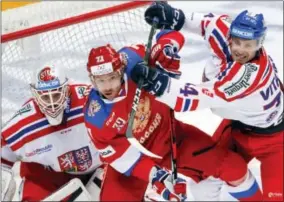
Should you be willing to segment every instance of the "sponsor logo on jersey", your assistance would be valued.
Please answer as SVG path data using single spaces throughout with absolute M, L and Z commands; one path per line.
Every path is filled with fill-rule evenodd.
M 38 148 L 31 152 L 29 152 L 25 153 L 26 158 L 27 157 L 31 157 L 35 155 L 39 155 L 43 153 L 51 151 L 51 150 L 53 147 L 53 145 L 49 144 L 48 145 L 41 148 Z
M 278 111 L 275 111 L 270 114 L 269 115 L 266 120 L 267 123 L 269 123 L 275 118 L 278 113 Z
M 272 80 L 270 84 L 269 84 L 267 88 L 260 91 L 260 95 L 261 95 L 264 101 L 269 100 L 269 98 L 273 97 L 274 94 L 279 92 L 280 90 L 281 92 L 281 80 L 276 76 L 278 75 L 275 75 Z
M 245 88 L 245 89 L 249 87 L 251 84 L 251 79 L 252 73 L 257 71 L 258 69 L 259 68 L 255 65 L 250 63 L 244 65 L 245 70 L 242 76 L 238 81 L 234 83 L 230 86 L 224 89 L 224 93 L 228 96 L 234 96 L 236 93 Z
M 88 116 L 92 116 L 91 117 L 95 116 L 96 113 L 101 109 L 101 105 L 99 104 L 97 100 L 91 100 L 88 108 Z
M 102 156 L 100 157 L 106 158 L 115 154 L 116 152 L 113 147 L 109 145 L 110 146 L 105 147 L 107 148 L 101 149 L 98 150 L 100 155 Z
M 19 115 L 21 115 L 25 113 L 30 112 L 32 109 L 32 107 L 30 103 L 27 104 L 15 113 L 15 115 L 10 119 L 13 119 Z
M 66 134 L 72 131 L 72 128 L 68 128 L 59 132 L 61 133 L 59 134 Z
M 75 172 L 82 171 L 80 172 L 86 171 L 91 167 L 92 163 L 92 158 L 90 150 L 88 146 L 86 146 L 79 149 L 70 151 L 58 156 L 58 160 L 61 170 L 67 172 Z
M 148 124 L 151 113 L 150 106 L 150 101 L 149 97 L 146 96 L 145 98 L 141 98 L 136 112 L 133 124 L 133 131 L 134 133 L 138 133 L 143 131 L 147 125 Z
M 18 121 L 19 120 L 14 118 L 16 118 L 20 115 L 23 115 L 24 117 L 28 117 L 36 113 L 36 109 L 35 111 L 33 102 L 30 102 L 25 105 L 19 110 L 14 114 L 14 116 L 9 119 L 3 126 L 3 128 L 9 125 L 9 126 L 13 126 L 12 125 L 17 123 Z M 22 117 L 21 117 L 19 118 L 24 118 Z

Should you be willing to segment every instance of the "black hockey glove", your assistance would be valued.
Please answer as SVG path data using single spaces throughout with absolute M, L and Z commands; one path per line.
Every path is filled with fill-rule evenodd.
M 150 68 L 143 62 L 141 62 L 136 64 L 136 66 L 132 69 L 131 73 L 131 77 L 134 82 L 137 83 L 141 78 L 145 80 L 144 81 L 142 88 L 144 89 L 151 94 L 156 96 L 160 96 L 163 94 L 167 87 L 170 80 L 170 78 L 167 74 L 162 72 L 156 68 Z
M 157 28 L 160 29 L 169 29 L 178 31 L 182 28 L 185 21 L 185 16 L 182 10 L 173 8 L 168 4 L 165 2 L 154 2 L 150 7 L 146 9 L 144 16 L 146 21 L 148 24 L 152 25 L 154 17 L 157 17 L 159 20 Z

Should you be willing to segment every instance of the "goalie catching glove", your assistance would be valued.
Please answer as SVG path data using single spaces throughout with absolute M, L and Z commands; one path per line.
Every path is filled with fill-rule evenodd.
M 150 181 L 152 185 L 154 190 L 160 195 L 161 195 L 163 199 L 171 201 L 185 201 L 186 197 L 186 181 L 180 178 L 177 179 L 176 184 L 173 184 L 173 177 L 167 170 L 159 168 L 158 166 L 154 166 L 151 171 L 150 174 Z

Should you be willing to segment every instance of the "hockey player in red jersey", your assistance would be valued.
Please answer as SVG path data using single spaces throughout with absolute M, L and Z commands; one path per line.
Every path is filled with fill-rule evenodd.
M 13 200 L 20 201 L 38 201 L 43 199 L 74 177 L 79 173 L 81 179 L 85 178 L 87 180 L 97 167 L 101 165 L 98 152 L 94 147 L 89 137 L 84 124 L 83 111 L 83 106 L 85 102 L 85 93 L 88 89 L 88 85 L 78 84 L 70 84 L 68 79 L 60 69 L 53 66 L 48 65 L 38 69 L 35 76 L 33 77 L 34 81 L 30 86 L 33 95 L 10 120 L 2 130 L 1 137 L 1 158 L 2 164 L 6 164 L 6 168 L 2 172 L 8 167 L 10 169 L 17 160 L 22 162 L 13 167 L 13 176 L 17 178 L 20 183 L 19 189 L 15 194 Z
M 213 138 L 228 140 L 239 154 L 248 162 L 254 157 L 261 162 L 261 173 L 264 201 L 283 201 L 283 135 L 284 131 L 283 112 L 283 86 L 277 74 L 276 66 L 272 59 L 266 52 L 263 46 L 267 28 L 262 14 L 252 14 L 247 11 L 242 12 L 232 21 L 228 15 L 215 16 L 211 13 L 205 16 L 198 13 L 190 13 L 184 14 L 181 10 L 173 8 L 168 3 L 156 2 L 145 11 L 145 20 L 151 25 L 154 17 L 159 17 L 159 28 L 176 29 L 184 29 L 201 35 L 209 45 L 212 56 L 205 68 L 203 78 L 204 83 L 195 85 L 186 80 L 175 80 L 166 75 L 153 70 L 154 73 L 149 74 L 146 66 L 136 69 L 135 78 L 144 77 L 146 90 L 159 97 L 156 99 L 178 112 L 190 111 L 210 107 L 214 113 L 224 118 Z M 240 189 L 238 193 L 230 192 L 232 196 L 242 196 L 244 191 Z M 158 82 L 159 88 L 155 87 Z
M 171 145 L 170 134 L 174 131 L 177 141 L 177 162 L 178 172 L 192 178 L 197 182 L 209 176 L 220 178 L 232 185 L 240 187 L 247 192 L 239 199 L 243 201 L 250 200 L 261 200 L 262 196 L 254 177 L 248 171 L 247 166 L 242 158 L 229 150 L 219 147 L 215 147 L 211 137 L 193 126 L 185 124 L 171 117 L 169 107 L 156 101 L 154 96 L 142 90 L 137 112 L 133 126 L 133 133 L 136 139 L 148 150 L 164 158 L 156 159 L 144 155 L 135 147 L 128 142 L 125 134 L 135 92 L 137 85 L 130 79 L 134 69 L 144 65 L 143 60 L 145 48 L 142 44 L 123 48 L 117 52 L 109 45 L 91 49 L 89 56 L 87 66 L 88 73 L 94 87 L 91 91 L 84 109 L 86 126 L 92 139 L 100 154 L 102 161 L 108 164 L 101 193 L 101 200 L 130 200 L 135 201 L 142 200 L 147 184 L 150 183 L 165 200 L 177 200 L 181 201 L 185 199 L 184 181 L 180 178 L 174 187 L 172 181 L 172 175 L 167 169 L 171 168 L 170 152 Z M 179 77 L 179 57 L 177 52 L 183 45 L 184 39 L 180 32 L 165 30 L 157 34 L 157 43 L 153 46 L 149 63 L 159 62 L 161 69 L 174 77 Z M 254 187 L 247 187 L 247 183 L 253 183 Z

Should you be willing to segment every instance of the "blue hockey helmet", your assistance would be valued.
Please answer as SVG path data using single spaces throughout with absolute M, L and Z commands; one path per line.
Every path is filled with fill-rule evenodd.
M 267 28 L 265 24 L 263 14 L 255 14 L 254 16 L 251 14 L 246 10 L 242 12 L 232 21 L 230 28 L 230 36 L 251 40 L 259 40 L 261 44 L 262 45 L 266 32 Z

